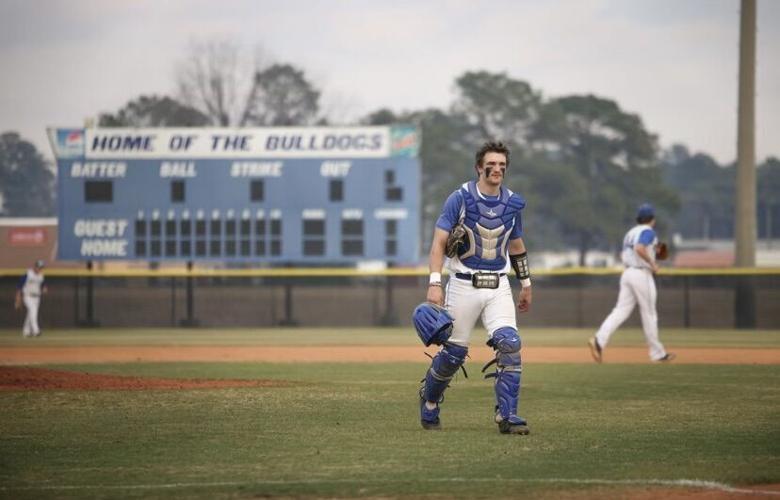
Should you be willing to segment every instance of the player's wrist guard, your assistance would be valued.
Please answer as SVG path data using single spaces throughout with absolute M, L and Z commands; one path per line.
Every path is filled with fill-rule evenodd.
M 523 252 L 522 254 L 510 255 L 510 261 L 513 269 L 518 280 L 520 280 L 521 284 L 524 288 L 531 286 L 530 273 L 530 269 L 528 263 L 527 252 Z

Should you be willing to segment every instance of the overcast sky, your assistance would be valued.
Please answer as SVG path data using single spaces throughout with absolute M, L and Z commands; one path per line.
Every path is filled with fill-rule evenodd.
M 322 105 L 335 121 L 355 119 L 382 106 L 398 111 L 450 106 L 455 78 L 469 69 L 501 72 L 526 81 L 546 97 L 590 93 L 616 100 L 625 111 L 640 114 L 647 129 L 658 135 L 663 147 L 682 142 L 694 152 L 706 152 L 724 164 L 736 158 L 736 136 L 739 0 L 413 0 L 0 0 L 0 132 L 16 130 L 51 157 L 45 126 L 79 126 L 101 112 L 114 112 L 140 94 L 175 95 L 175 70 L 194 41 L 228 40 L 250 55 L 260 47 L 267 61 L 290 63 L 304 70 L 310 81 L 323 92 Z M 780 155 L 780 1 L 759 0 L 757 51 L 757 160 Z

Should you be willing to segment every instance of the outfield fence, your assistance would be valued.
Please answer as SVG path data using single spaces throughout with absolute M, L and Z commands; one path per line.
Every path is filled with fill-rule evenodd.
M 428 277 L 426 269 L 391 269 L 369 272 L 352 269 L 308 269 L 275 268 L 271 269 L 211 270 L 196 269 L 107 271 L 87 270 L 47 270 L 46 279 L 49 289 L 41 304 L 40 321 L 43 329 L 98 326 L 113 327 L 265 327 L 271 326 L 344 327 L 394 325 L 409 326 L 411 310 L 425 299 Z M 780 269 L 665 269 L 657 276 L 659 324 L 663 327 L 780 329 Z M 533 327 L 577 327 L 596 328 L 613 307 L 617 296 L 620 269 L 578 269 L 535 271 L 532 311 L 519 317 L 519 325 Z M 0 328 L 20 328 L 25 314 L 13 309 L 14 288 L 23 270 L 0 270 L 0 283 L 7 299 L 0 309 Z M 636 310 L 627 325 L 640 326 L 639 316 Z

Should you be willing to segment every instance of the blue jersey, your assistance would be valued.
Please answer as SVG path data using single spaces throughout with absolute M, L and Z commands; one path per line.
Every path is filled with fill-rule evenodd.
M 437 227 L 448 232 L 461 221 L 467 233 L 466 242 L 459 255 L 449 261 L 448 266 L 454 272 L 469 272 L 480 270 L 507 272 L 511 267 L 507 255 L 508 241 L 522 237 L 523 233 L 521 211 L 526 204 L 524 199 L 519 195 L 502 186 L 498 196 L 485 195 L 479 192 L 473 180 L 463 185 L 449 196 L 445 203 L 441 214 L 436 224 Z

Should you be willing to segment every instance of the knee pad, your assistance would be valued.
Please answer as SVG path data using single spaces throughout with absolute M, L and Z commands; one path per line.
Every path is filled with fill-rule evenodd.
M 509 327 L 502 327 L 495 331 L 488 344 L 496 350 L 496 360 L 499 368 L 503 370 L 520 372 L 522 366 L 520 353 L 521 345 L 521 340 L 516 329 Z
M 469 348 L 453 344 L 446 344 L 434 358 L 425 378 L 425 384 L 421 395 L 426 401 L 439 402 L 445 390 L 457 371 L 464 363 Z
M 448 380 L 452 378 L 457 371 L 464 362 L 469 348 L 453 344 L 446 344 L 434 358 L 432 364 L 432 370 L 436 373 L 436 377 Z

